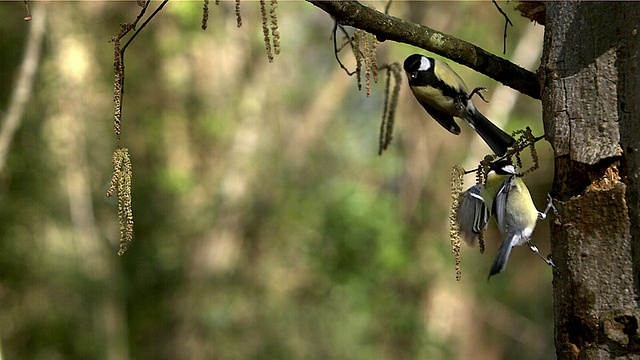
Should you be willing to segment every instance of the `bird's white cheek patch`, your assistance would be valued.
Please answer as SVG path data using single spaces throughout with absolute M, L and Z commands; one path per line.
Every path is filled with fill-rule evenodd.
M 431 66 L 431 62 L 425 57 L 421 57 L 420 66 L 418 70 L 421 71 L 425 71 L 429 70 Z

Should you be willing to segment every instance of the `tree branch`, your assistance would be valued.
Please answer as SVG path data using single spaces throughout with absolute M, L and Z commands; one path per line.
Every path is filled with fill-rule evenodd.
M 363 5 L 356 1 L 336 0 L 306 0 L 331 15 L 339 24 L 355 27 L 366 31 L 376 36 L 379 41 L 390 40 L 415 46 L 442 56 L 464 65 L 535 99 L 540 99 L 540 86 L 536 74 L 467 42 L 437 31 L 422 25 L 409 22 L 392 16 L 386 15 L 374 9 Z

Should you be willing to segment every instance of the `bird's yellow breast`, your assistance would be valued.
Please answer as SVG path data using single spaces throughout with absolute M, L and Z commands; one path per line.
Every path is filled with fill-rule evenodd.
M 440 90 L 435 88 L 431 86 L 413 86 L 412 90 L 417 98 L 426 103 L 437 110 L 449 114 L 453 112 L 455 108 L 453 98 L 444 96 Z
M 538 212 L 527 187 L 519 177 L 512 180 L 512 186 L 518 188 L 509 192 L 509 202 L 517 205 L 514 207 L 510 207 L 512 211 L 516 211 L 521 214 L 525 214 L 526 217 L 524 223 L 529 224 L 533 224 L 534 227 L 538 217 Z

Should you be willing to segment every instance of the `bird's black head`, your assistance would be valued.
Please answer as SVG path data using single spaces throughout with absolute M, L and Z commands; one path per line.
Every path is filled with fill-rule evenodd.
M 433 71 L 434 67 L 434 59 L 418 54 L 413 54 L 406 58 L 403 65 L 404 69 L 411 77 L 415 77 L 415 74 L 422 71 Z
M 495 162 L 491 165 L 490 170 L 495 172 L 496 174 L 501 175 L 515 175 L 516 173 L 515 168 L 511 161 L 506 159 Z

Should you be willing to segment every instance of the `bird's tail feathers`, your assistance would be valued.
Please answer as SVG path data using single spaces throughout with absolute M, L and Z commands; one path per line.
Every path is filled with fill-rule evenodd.
M 502 244 L 494 261 L 489 274 L 489 278 L 492 276 L 504 271 L 506 267 L 507 263 L 512 247 L 512 243 L 511 239 L 506 239 Z
M 475 106 L 471 106 L 467 112 L 469 116 L 466 120 L 475 130 L 496 155 L 502 156 L 506 153 L 509 147 L 515 143 L 515 139 L 494 124 L 475 108 Z

